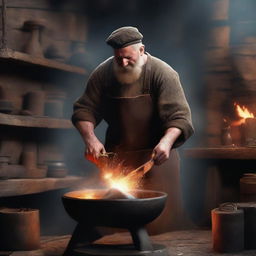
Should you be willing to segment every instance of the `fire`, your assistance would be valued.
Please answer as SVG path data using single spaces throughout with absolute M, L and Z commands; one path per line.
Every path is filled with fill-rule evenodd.
M 123 170 L 121 165 L 114 168 L 112 170 L 106 169 L 104 167 L 101 169 L 102 175 L 102 177 L 106 183 L 107 187 L 111 188 L 115 188 L 123 192 L 128 192 L 139 187 L 140 183 L 142 177 L 135 176 L 131 177 L 128 175 L 127 174 L 128 169 Z
M 115 188 L 119 190 L 125 192 L 127 192 L 132 189 L 129 187 L 131 187 L 129 182 L 124 178 L 117 178 L 115 179 L 116 178 L 108 180 L 110 187 L 111 188 Z
M 86 191 L 86 193 L 84 192 L 79 193 L 81 194 L 76 195 L 76 198 L 83 199 L 99 199 L 99 195 L 96 193 L 92 191 Z
M 236 111 L 239 117 L 241 117 L 241 119 L 237 121 L 235 121 L 231 124 L 234 126 L 238 126 L 244 123 L 245 123 L 245 119 L 248 118 L 254 118 L 254 114 L 249 111 L 248 108 L 244 107 L 246 106 L 241 105 L 243 106 L 238 105 L 240 104 L 234 103 L 235 108 L 236 106 Z
M 144 174 L 143 172 L 139 172 L 133 171 L 128 168 L 124 166 L 122 162 L 116 162 L 118 161 L 114 158 L 109 159 L 108 157 L 106 158 L 98 157 L 100 158 L 96 159 L 91 156 L 86 156 L 88 160 L 92 162 L 98 166 L 100 173 L 101 178 L 103 179 L 107 188 L 112 189 L 117 189 L 122 192 L 127 193 L 132 190 L 139 188 Z M 93 195 L 89 195 L 85 197 L 88 198 L 94 199 L 95 197 Z

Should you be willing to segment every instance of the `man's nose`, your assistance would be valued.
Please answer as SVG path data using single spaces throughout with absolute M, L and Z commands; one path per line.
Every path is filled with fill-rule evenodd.
M 126 59 L 122 59 L 121 62 L 122 67 L 126 67 L 129 63 L 130 62 Z

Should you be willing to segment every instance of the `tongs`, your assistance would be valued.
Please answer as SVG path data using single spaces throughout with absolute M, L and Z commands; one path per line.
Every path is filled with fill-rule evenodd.
M 141 176 L 141 177 L 143 176 L 153 167 L 154 163 L 154 158 L 155 154 L 153 153 L 149 161 L 148 161 L 131 172 L 126 176 L 127 179 L 131 178 L 135 176 Z
M 116 153 L 112 152 L 105 152 L 107 153 L 102 153 L 100 154 L 98 159 L 95 158 L 90 156 L 91 155 L 87 155 L 86 158 L 100 168 L 105 167 L 111 163 L 115 157 L 116 155 Z M 135 176 L 139 177 L 138 176 L 142 177 L 144 175 L 153 167 L 154 163 L 154 158 L 155 154 L 153 153 L 151 156 L 150 160 L 145 163 L 134 170 L 127 174 L 126 178 L 129 179 Z
M 106 165 L 110 164 L 110 163 L 116 155 L 116 153 L 112 152 L 104 152 L 106 153 L 101 153 L 98 158 L 96 158 L 89 154 L 86 154 L 85 157 L 90 161 L 100 168 L 104 167 L 105 166 L 106 168 Z

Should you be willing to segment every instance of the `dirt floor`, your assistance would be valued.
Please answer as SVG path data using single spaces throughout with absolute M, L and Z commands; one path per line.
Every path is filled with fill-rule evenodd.
M 215 256 L 219 255 L 226 256 L 256 256 L 256 250 L 245 250 L 238 253 L 217 253 L 213 251 L 212 246 L 211 235 L 211 231 L 205 230 L 191 230 L 187 231 L 179 231 L 171 232 L 155 236 L 151 236 L 151 241 L 155 244 L 160 244 L 164 245 L 168 248 L 169 256 Z M 67 235 L 68 236 L 42 237 L 41 242 L 41 249 L 33 251 L 0 252 L 0 256 L 41 256 L 61 256 L 71 236 Z M 97 243 L 112 244 L 124 244 L 131 243 L 132 241 L 129 233 L 118 233 L 106 236 L 101 239 L 97 241 Z

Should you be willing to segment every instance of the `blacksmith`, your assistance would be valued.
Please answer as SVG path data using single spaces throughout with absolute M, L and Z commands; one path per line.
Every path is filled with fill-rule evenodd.
M 103 152 L 116 152 L 120 158 L 129 166 L 137 167 L 150 159 L 153 151 L 155 165 L 144 180 L 144 188 L 168 192 L 169 197 L 163 214 L 148 227 L 151 234 L 169 231 L 178 228 L 182 221 L 182 205 L 179 172 L 179 157 L 175 149 L 184 143 L 193 133 L 190 109 L 184 94 L 177 72 L 166 63 L 144 51 L 145 47 L 142 43 L 143 35 L 134 27 L 121 27 L 110 34 L 105 42 L 113 48 L 113 55 L 98 66 L 92 73 L 89 78 L 85 92 L 74 104 L 74 112 L 72 118 L 73 123 L 81 134 L 86 147 L 86 153 L 92 155 L 96 158 Z M 104 145 L 95 135 L 94 129 L 103 119 L 107 122 L 108 126 Z

